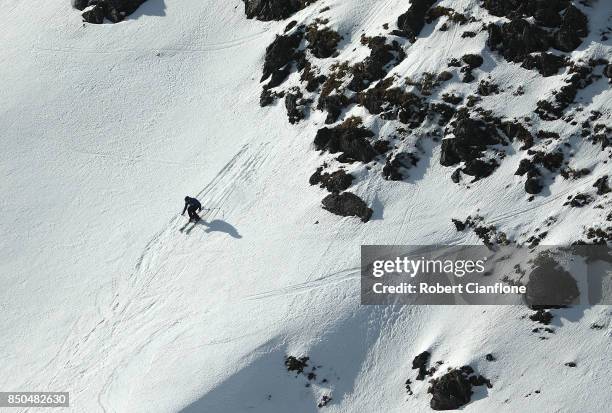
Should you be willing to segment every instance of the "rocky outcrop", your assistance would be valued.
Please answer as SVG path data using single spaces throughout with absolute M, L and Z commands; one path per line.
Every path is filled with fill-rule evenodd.
M 326 27 L 320 28 L 316 25 L 310 25 L 306 33 L 306 38 L 308 42 L 308 48 L 316 58 L 329 58 L 336 52 L 336 48 L 342 37 L 335 31 Z
M 335 193 L 328 195 L 322 201 L 323 208 L 337 215 L 344 216 L 355 216 L 361 218 L 362 222 L 368 222 L 372 215 L 373 210 L 368 207 L 363 200 L 353 193 L 347 192 L 340 193 L 342 194 Z
M 352 175 L 347 173 L 341 169 L 331 173 L 322 173 L 323 168 L 321 167 L 310 177 L 309 182 L 311 185 L 315 185 L 319 184 L 322 188 L 326 188 L 330 192 L 341 192 L 349 188 L 354 178 Z
M 95 24 L 101 24 L 106 19 L 113 23 L 118 23 L 134 12 L 138 7 L 147 0 L 72 0 L 73 7 L 79 10 L 83 10 L 82 16 L 84 21 Z
M 301 42 L 303 36 L 303 32 L 296 30 L 295 32 L 289 35 L 284 35 L 276 36 L 275 40 L 266 48 L 262 76 L 260 81 L 263 81 L 275 74 L 283 79 L 287 77 L 288 71 L 283 73 L 283 69 L 288 65 L 294 60 L 296 51 Z M 269 87 L 274 87 L 279 85 L 269 85 Z M 283 82 L 273 81 L 274 84 Z
M 547 51 L 551 45 L 551 41 L 546 31 L 522 19 L 516 19 L 499 26 L 495 24 L 490 24 L 488 28 L 489 34 L 488 44 L 491 49 L 498 51 L 509 61 L 516 62 L 522 62 L 530 53 Z
M 527 304 L 533 308 L 546 306 L 547 307 L 564 306 L 572 304 L 580 295 L 576 281 L 571 274 L 556 262 L 553 258 L 546 256 L 541 256 L 536 259 L 536 266 L 529 275 L 529 279 L 526 285 L 526 293 L 524 297 Z
M 389 44 L 386 43 L 386 38 L 382 36 L 376 36 L 378 37 L 366 38 L 361 39 L 366 43 L 370 50 L 369 56 L 361 62 L 354 65 L 351 69 L 353 77 L 347 88 L 353 91 L 358 92 L 363 90 L 374 82 L 385 77 L 389 68 L 395 66 L 405 58 L 405 53 L 398 43 L 394 41 Z
M 489 25 L 489 45 L 492 50 L 497 50 L 508 60 L 514 62 L 521 62 L 529 58 L 529 53 L 540 52 L 545 52 L 552 47 L 564 52 L 570 52 L 574 50 L 582 43 L 582 39 L 588 35 L 588 18 L 568 0 L 533 1 L 529 0 L 484 0 L 483 6 L 493 15 L 510 19 L 510 22 L 499 25 L 493 24 Z M 536 68 L 541 72 L 552 74 L 556 73 L 554 67 L 559 65 L 560 61 L 553 61 L 547 56 L 548 61 L 536 61 L 532 59 L 526 64 L 525 68 Z M 534 24 L 530 23 L 526 19 L 533 19 Z
M 345 161 L 353 161 L 369 162 L 377 156 L 377 152 L 373 149 L 367 138 L 371 138 L 374 134 L 369 130 L 363 127 L 349 126 L 347 127 L 341 126 L 333 128 L 323 128 L 318 131 L 315 137 L 314 142 L 315 148 L 319 150 L 324 150 L 333 153 L 343 152 L 342 160 Z
M 409 39 L 414 42 L 424 26 L 427 12 L 436 1 L 437 0 L 413 0 L 409 9 L 404 13 L 398 17 L 397 24 L 398 30 L 393 34 L 401 35 Z
M 243 0 L 245 4 L 245 13 L 247 18 L 251 19 L 255 18 L 262 21 L 279 20 L 286 19 L 296 12 L 315 2 L 317 0 Z
M 430 402 L 430 407 L 434 410 L 454 410 L 470 402 L 472 393 L 472 386 L 466 374 L 460 370 L 454 369 L 439 378 L 432 380 L 428 393 L 432 394 L 432 398 Z
M 562 56 L 558 56 L 551 53 L 539 53 L 537 54 L 529 55 L 524 58 L 522 66 L 523 67 L 530 70 L 536 70 L 544 77 L 552 76 L 558 73 L 559 69 L 567 65 L 567 59 Z
M 454 128 L 453 130 L 454 138 L 443 139 L 442 142 L 440 164 L 444 166 L 451 166 L 463 161 L 470 164 L 468 171 L 472 173 L 479 171 L 490 173 L 494 170 L 497 165 L 490 162 L 474 162 L 479 158 L 483 156 L 483 152 L 488 145 L 495 145 L 503 142 L 495 127 L 488 124 L 480 120 L 473 119 L 463 113 L 454 123 Z

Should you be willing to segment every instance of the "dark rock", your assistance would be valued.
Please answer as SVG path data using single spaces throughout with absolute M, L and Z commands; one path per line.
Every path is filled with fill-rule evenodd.
M 466 224 L 463 222 L 456 219 L 452 219 L 452 221 L 455 226 L 457 231 L 462 231 L 466 228 Z
M 397 154 L 390 160 L 388 160 L 383 168 L 382 173 L 386 180 L 390 180 L 399 181 L 403 179 L 402 169 L 409 169 L 412 167 L 417 165 L 419 158 L 414 155 L 414 154 L 406 152 L 402 152 Z
M 437 0 L 414 0 L 411 4 L 410 8 L 404 13 L 398 17 L 397 24 L 400 34 L 414 42 L 416 38 L 420 33 L 423 27 L 424 27 L 426 14 L 429 9 Z
M 285 95 L 285 106 L 287 111 L 288 119 L 291 124 L 295 124 L 304 118 L 304 113 L 301 100 L 302 100 L 302 94 L 300 90 L 296 88 L 296 89 L 290 92 Z
M 362 222 L 367 222 L 371 217 L 373 210 L 368 207 L 363 200 L 353 193 L 348 192 L 344 192 L 340 194 L 334 193 L 327 196 L 322 200 L 323 208 L 334 214 L 342 216 L 356 216 L 361 218 Z
M 516 19 L 498 26 L 493 24 L 489 24 L 489 37 L 488 44 L 491 49 L 499 51 L 508 61 L 517 62 L 523 61 L 530 53 L 539 52 L 544 52 L 551 46 L 551 41 L 547 32 L 528 22 L 522 19 Z
M 321 95 L 318 101 L 317 108 L 320 110 L 326 110 L 328 114 L 325 121 L 326 124 L 330 124 L 336 122 L 340 115 L 344 107 L 348 105 L 348 99 L 343 95 L 335 95 Z
M 386 76 L 388 68 L 395 65 L 404 59 L 405 53 L 399 44 L 395 41 L 390 44 L 386 44 L 386 38 L 382 36 L 379 36 L 368 39 L 367 44 L 370 49 L 370 55 L 363 61 L 356 64 L 351 69 L 353 77 L 348 86 L 349 89 L 356 92 L 362 91 L 374 82 Z
M 318 29 L 317 25 L 311 25 L 306 32 L 306 38 L 308 42 L 308 48 L 316 58 L 327 58 L 332 56 L 336 51 L 337 45 L 341 39 L 340 35 L 335 31 L 328 28 Z
M 413 360 L 412 365 L 412 369 L 420 369 L 416 379 L 419 380 L 423 380 L 427 374 L 427 365 L 431 355 L 428 351 L 424 351 L 416 356 Z
M 463 77 L 462 80 L 463 83 L 470 83 L 475 80 L 475 76 L 473 74 L 471 70 L 469 70 L 465 72 Z
M 459 183 L 461 179 L 461 170 L 462 169 L 458 168 L 451 174 L 451 178 L 452 182 L 457 183 Z
M 498 85 L 487 80 L 482 80 L 479 84 L 477 90 L 478 94 L 482 96 L 487 96 L 495 94 L 499 94 L 499 89 Z
M 425 100 L 417 95 L 409 92 L 405 92 L 399 88 L 394 88 L 386 89 L 384 85 L 379 84 L 357 95 L 357 102 L 363 106 L 372 114 L 380 114 L 383 119 L 391 120 L 395 119 L 414 128 L 419 126 L 425 119 L 427 115 L 427 105 Z
M 534 176 L 538 174 L 537 168 L 536 167 L 532 161 L 528 159 L 523 159 L 519 162 L 519 166 L 515 174 L 516 175 L 522 176 L 526 173 L 530 172 L 530 176 Z
M 578 9 L 572 5 L 566 9 L 562 19 L 561 28 L 554 34 L 554 47 L 565 52 L 570 52 L 576 49 L 582 42 L 582 37 L 586 37 L 588 34 L 588 18 Z
M 285 360 L 285 365 L 288 371 L 294 371 L 298 373 L 298 374 L 303 373 L 304 368 L 308 366 L 309 357 L 303 357 L 297 358 L 293 356 L 287 356 Z
M 290 73 L 290 65 L 287 65 L 282 68 L 274 71 L 271 76 L 270 80 L 265 87 L 266 89 L 274 88 L 282 84 L 286 80 Z
M 462 60 L 472 69 L 474 69 L 480 67 L 483 63 L 483 59 L 480 55 L 472 54 L 467 54 L 462 57 Z
M 461 171 L 466 174 L 474 177 L 474 180 L 476 180 L 490 176 L 493 172 L 499 165 L 497 161 L 494 160 L 484 161 L 480 159 L 467 160 L 465 167 Z
M 604 175 L 595 181 L 593 187 L 597 188 L 597 194 L 599 195 L 603 195 L 612 191 L 608 184 L 608 175 Z
M 528 149 L 533 146 L 534 139 L 530 132 L 519 122 L 504 122 L 500 125 L 502 129 L 507 136 L 512 139 L 516 138 L 525 144 L 519 149 L 524 150 Z
M 266 79 L 274 72 L 282 68 L 293 60 L 295 55 L 295 52 L 302 39 L 303 33 L 297 31 L 290 35 L 286 35 L 276 36 L 275 40 L 266 48 L 262 77 L 260 81 L 264 81 Z
M 76 8 L 81 10 L 85 9 L 83 15 L 84 21 L 97 24 L 102 24 L 105 18 L 114 23 L 117 23 L 125 19 L 125 17 L 131 14 L 142 4 L 147 0 L 90 0 L 87 2 L 87 6 L 94 6 L 90 9 L 86 9 L 83 6 L 85 2 L 78 0 L 74 0 L 72 4 Z M 100 19 L 100 15 L 104 16 Z
M 322 128 L 317 133 L 314 142 L 316 149 L 321 150 L 326 150 L 331 153 L 343 152 L 348 158 L 367 163 L 373 159 L 377 154 L 366 138 L 370 138 L 374 135 L 371 131 L 362 127 L 344 127 L 340 126 L 333 128 Z
M 73 8 L 80 10 L 84 10 L 88 5 L 89 0 L 71 0 L 71 4 Z
M 95 5 L 85 9 L 82 14 L 83 21 L 94 24 L 103 24 L 105 16 L 105 11 L 103 7 L 99 5 Z
M 543 310 L 545 309 L 539 309 L 533 314 L 529 316 L 530 320 L 538 322 L 542 324 L 547 325 L 552 321 L 553 315 L 548 311 Z
M 502 142 L 495 128 L 482 121 L 464 116 L 455 121 L 454 134 L 456 138 L 446 139 L 442 140 L 440 164 L 444 166 L 450 166 L 456 164 L 461 161 L 469 161 L 480 157 L 487 145 L 494 145 Z
M 540 255 L 536 260 L 536 265 L 529 275 L 529 279 L 526 285 L 526 291 L 524 298 L 527 304 L 531 306 L 563 306 L 571 304 L 580 296 L 576 280 L 561 266 L 551 257 L 544 255 Z
M 316 0 L 243 0 L 245 4 L 245 13 L 248 19 L 255 18 L 262 21 L 281 20 L 288 18 L 294 13 L 302 9 L 315 1 Z
M 320 184 L 321 188 L 326 188 L 330 192 L 340 192 L 345 190 L 350 187 L 354 178 L 351 174 L 347 174 L 344 170 L 340 169 L 332 173 L 325 173 L 321 174 L 322 168 L 318 168 L 316 172 L 310 177 L 309 182 L 311 185 Z
M 589 204 L 593 201 L 593 199 L 590 195 L 583 193 L 581 193 L 571 197 L 570 201 L 564 203 L 563 205 L 570 205 L 571 207 L 580 208 L 585 206 Z
M 541 184 L 539 179 L 535 177 L 531 177 L 526 180 L 525 185 L 525 191 L 530 194 L 537 194 L 541 192 L 543 188 L 542 184 Z
M 429 406 L 434 410 L 451 410 L 456 409 L 470 402 L 472 393 L 472 385 L 466 375 L 461 370 L 453 370 L 437 379 L 431 380 L 431 386 L 427 392 L 432 394 L 432 399 Z
M 373 145 L 372 145 L 375 150 L 380 154 L 383 154 L 387 152 L 390 148 L 390 142 L 386 140 L 378 139 L 380 140 L 375 141 Z
M 531 70 L 536 70 L 545 77 L 546 77 L 558 74 L 559 69 L 567 65 L 566 57 L 561 56 L 557 56 L 551 53 L 540 53 L 526 56 L 521 67 Z
M 328 404 L 332 399 L 329 395 L 323 395 L 320 401 L 317 406 L 319 408 L 321 408 L 327 406 Z
M 444 82 L 452 79 L 453 78 L 453 74 L 450 72 L 446 71 L 442 71 L 437 77 L 437 80 Z

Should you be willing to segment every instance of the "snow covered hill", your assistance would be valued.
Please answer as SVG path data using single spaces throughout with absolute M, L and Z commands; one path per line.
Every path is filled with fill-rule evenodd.
M 612 3 L 607 0 L 551 1 L 554 14 L 521 7 L 524 1 L 464 0 L 343 0 L 291 1 L 289 9 L 275 13 L 276 1 L 251 2 L 199 0 L 148 0 L 117 24 L 87 24 L 68 0 L 40 1 L 1 0 L 0 174 L 3 184 L 0 248 L 1 278 L 0 391 L 70 391 L 71 412 L 377 412 L 430 411 L 429 379 L 439 379 L 448 369 L 469 365 L 493 385 L 476 387 L 465 412 L 602 411 L 611 403 L 611 310 L 605 306 L 551 310 L 554 319 L 547 327 L 528 318 L 534 312 L 525 307 L 363 306 L 359 304 L 360 245 L 367 244 L 481 244 L 484 240 L 528 244 L 610 243 L 611 237 L 612 115 Z M 180 214 L 184 195 L 197 196 L 209 210 L 200 225 L 188 225 Z M 413 360 L 428 351 L 427 378 L 417 381 Z M 287 356 L 308 357 L 303 374 L 287 370 Z M 348 211 L 338 198 L 345 190 L 359 197 Z M 485 145 L 469 143 L 472 136 L 494 139 Z

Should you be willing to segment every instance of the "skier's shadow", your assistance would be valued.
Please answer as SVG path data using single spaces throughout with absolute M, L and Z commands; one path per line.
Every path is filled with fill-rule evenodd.
M 222 232 L 227 234 L 234 238 L 241 239 L 242 237 L 234 226 L 227 222 L 222 220 L 216 219 L 209 222 L 201 218 L 198 222 L 185 231 L 188 235 L 196 226 L 201 225 L 207 228 L 203 231 L 207 233 L 216 232 Z

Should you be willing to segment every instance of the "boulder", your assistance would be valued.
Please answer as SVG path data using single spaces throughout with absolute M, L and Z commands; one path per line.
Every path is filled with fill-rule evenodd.
M 316 0 L 243 0 L 245 4 L 245 13 L 248 19 L 252 19 L 255 18 L 262 21 L 279 20 L 286 19 L 296 12 L 302 9 L 315 1 Z
M 367 222 L 371 217 L 373 210 L 369 208 L 361 198 L 354 194 L 349 192 L 344 192 L 340 194 L 333 193 L 325 197 L 322 201 L 323 208 L 334 214 L 342 216 L 356 216 L 361 218 L 362 222 Z
M 437 379 L 431 380 L 431 386 L 427 391 L 433 395 L 429 406 L 434 410 L 452 410 L 457 409 L 470 402 L 472 393 L 472 385 L 466 374 L 462 371 L 454 369 Z
M 429 9 L 437 0 L 413 0 L 409 9 L 404 13 L 398 17 L 397 24 L 399 31 L 397 34 L 400 34 L 414 42 L 414 41 L 424 27 L 426 14 Z
M 588 36 L 588 18 L 578 9 L 572 5 L 565 10 L 562 20 L 560 29 L 554 34 L 554 47 L 565 52 L 570 52 L 576 49 L 582 42 L 582 38 Z
M 117 23 L 125 19 L 125 17 L 131 14 L 142 4 L 147 0 L 89 0 L 87 3 L 87 8 L 84 8 L 83 17 L 84 21 L 97 24 L 101 24 L 105 18 L 114 23 Z M 86 2 L 79 0 L 73 0 L 72 6 L 80 10 Z M 100 14 L 102 14 L 103 18 L 100 18 Z
M 314 141 L 315 148 L 319 150 L 325 150 L 331 153 L 342 152 L 348 158 L 366 163 L 372 160 L 377 154 L 367 139 L 375 135 L 369 130 L 362 127 L 347 127 L 339 126 L 334 128 L 329 128 L 325 127 L 319 130 L 316 135 Z
M 294 58 L 296 50 L 300 44 L 303 34 L 301 31 L 297 31 L 290 35 L 284 35 L 276 36 L 275 40 L 266 48 L 264 62 L 262 77 L 260 81 L 264 81 L 266 79 L 276 71 L 281 69 L 286 65 L 290 63 Z
M 99 5 L 92 5 L 94 6 L 89 6 L 85 8 L 82 14 L 83 21 L 94 24 L 103 24 L 105 16 L 105 11 L 103 7 Z
M 299 89 L 287 93 L 285 96 L 285 106 L 287 111 L 288 119 L 291 124 L 295 124 L 304 118 L 304 114 L 302 104 L 302 94 Z
M 557 56 L 551 53 L 539 53 L 526 56 L 521 67 L 531 70 L 536 70 L 545 77 L 556 75 L 558 73 L 559 69 L 567 65 L 566 57 L 561 56 Z
M 552 257 L 546 256 L 539 256 L 536 260 L 536 266 L 529 275 L 529 279 L 526 285 L 526 292 L 524 296 L 525 301 L 530 307 L 553 306 L 564 306 L 572 304 L 580 295 L 576 281 L 571 274 L 555 261 Z
M 531 177 L 526 180 L 525 185 L 525 191 L 530 194 L 537 194 L 541 192 L 543 188 L 542 184 L 541 184 L 539 179 L 536 177 Z
M 306 34 L 306 38 L 308 42 L 308 48 L 316 58 L 329 58 L 336 52 L 336 48 L 342 37 L 335 31 L 328 28 L 319 29 L 315 26 L 310 26 Z
M 482 65 L 484 60 L 483 59 L 480 55 L 474 54 L 467 54 L 462 57 L 462 60 L 472 69 L 478 68 Z
M 515 19 L 500 26 L 494 24 L 490 24 L 488 29 L 489 35 L 488 44 L 491 49 L 499 51 L 508 61 L 517 62 L 523 61 L 530 53 L 539 52 L 545 52 L 551 45 L 551 40 L 548 33 L 544 30 L 522 19 Z
M 88 5 L 89 0 L 71 0 L 71 4 L 73 8 L 80 10 L 84 10 Z
M 595 181 L 593 187 L 597 188 L 597 194 L 599 195 L 603 195 L 612 191 L 608 184 L 608 175 L 604 175 Z

